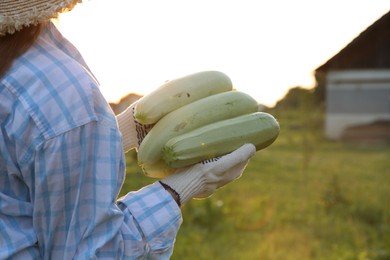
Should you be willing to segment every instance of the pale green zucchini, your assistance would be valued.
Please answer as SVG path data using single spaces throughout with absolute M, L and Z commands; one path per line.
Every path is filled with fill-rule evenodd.
M 143 164 L 141 167 L 143 171 L 143 172 L 147 177 L 156 178 L 164 178 L 174 173 L 177 169 L 175 168 L 169 167 L 162 159 L 157 162 L 153 164 Z
M 255 112 L 258 108 L 258 103 L 249 95 L 245 93 L 236 91 L 229 91 L 206 97 L 186 105 L 175 110 L 165 116 L 159 120 L 145 137 L 138 149 L 138 163 L 141 165 L 145 164 L 152 165 L 161 159 L 161 151 L 166 142 L 172 138 L 208 124 L 241 115 Z
M 165 115 L 174 110 L 180 107 L 205 97 L 216 94 L 232 90 L 232 83 L 229 77 L 223 73 L 218 71 L 204 71 L 168 81 L 157 89 L 141 98 L 136 105 L 134 115 L 137 121 L 143 124 L 154 124 Z
M 170 139 L 165 145 L 162 151 L 162 158 L 169 166 L 175 168 L 182 167 L 194 164 L 204 160 L 214 158 L 231 152 L 246 143 L 251 143 L 255 145 L 257 150 L 263 149 L 273 143 L 279 134 L 280 127 L 276 119 L 270 114 L 262 112 L 256 112 L 249 114 L 240 116 L 235 118 L 224 120 L 207 125 Z

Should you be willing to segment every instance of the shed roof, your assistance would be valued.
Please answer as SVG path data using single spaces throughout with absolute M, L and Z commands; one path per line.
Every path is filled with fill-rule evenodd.
M 357 69 L 383 69 L 390 68 L 390 11 L 389 11 L 360 34 L 334 56 L 314 71 L 317 72 L 326 72 L 330 70 Z

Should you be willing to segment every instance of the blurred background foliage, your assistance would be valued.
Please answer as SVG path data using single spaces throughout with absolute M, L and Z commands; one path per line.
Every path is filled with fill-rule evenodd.
M 390 259 L 390 205 L 387 200 L 390 196 L 390 146 L 386 143 L 371 144 L 355 142 L 329 141 L 324 138 L 323 130 L 324 114 L 323 103 L 317 91 L 297 87 L 291 89 L 275 107 L 265 109 L 279 120 L 281 127 L 280 137 L 270 147 L 258 152 L 248 165 L 244 174 L 238 181 L 219 190 L 210 198 L 203 200 L 193 200 L 182 208 L 184 221 L 178 235 L 172 259 L 228 259 L 297 260 L 314 259 L 323 260 L 336 259 L 345 260 Z M 137 165 L 135 151 L 130 151 L 127 155 L 127 176 L 120 195 L 140 188 L 157 180 L 145 177 Z

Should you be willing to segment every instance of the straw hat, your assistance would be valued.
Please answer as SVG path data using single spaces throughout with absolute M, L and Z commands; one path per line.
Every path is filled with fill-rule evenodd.
M 11 34 L 23 28 L 24 26 L 35 25 L 41 22 L 46 21 L 52 18 L 56 18 L 59 13 L 71 10 L 77 3 L 82 2 L 82 0 L 0 0 L 0 36 L 8 33 Z

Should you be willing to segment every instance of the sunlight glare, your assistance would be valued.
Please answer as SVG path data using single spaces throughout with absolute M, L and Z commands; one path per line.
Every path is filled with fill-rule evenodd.
M 317 2 L 307 0 L 293 1 L 275 1 L 263 3 L 254 0 L 232 1 L 217 0 L 213 1 L 200 0 L 196 1 L 166 0 L 168 1 L 91 0 L 79 5 L 71 12 L 61 15 L 58 27 L 65 36 L 77 46 L 101 84 L 101 91 L 108 101 L 113 102 L 131 92 L 146 94 L 161 85 L 164 81 L 203 70 L 219 70 L 230 76 L 235 88 L 250 94 L 261 103 L 271 106 L 287 92 L 289 88 L 296 86 L 313 87 L 314 81 L 312 76 L 313 70 L 335 54 L 368 26 L 389 10 L 390 5 L 389 1 L 379 0 L 374 4 L 370 1 L 338 1 L 334 0 Z

